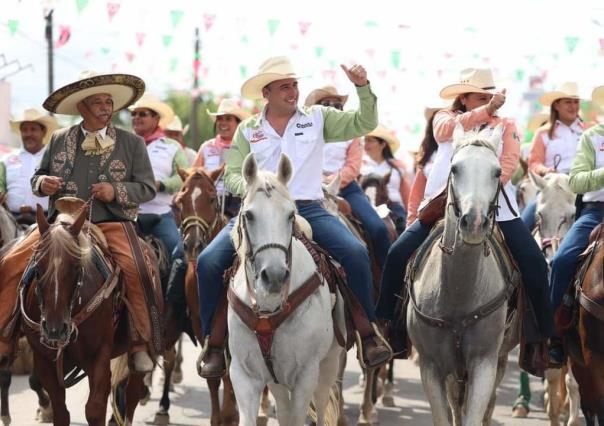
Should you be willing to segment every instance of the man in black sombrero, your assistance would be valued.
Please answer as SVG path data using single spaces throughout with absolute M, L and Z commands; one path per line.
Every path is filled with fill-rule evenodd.
M 145 88 L 144 82 L 138 77 L 122 74 L 99 75 L 88 70 L 75 82 L 55 91 L 44 101 L 44 108 L 53 113 L 81 116 L 82 122 L 55 132 L 36 172 L 30 180 L 34 195 L 50 197 L 48 214 L 51 219 L 56 215 L 56 202 L 60 197 L 70 196 L 86 201 L 91 199 L 91 221 L 100 227 L 108 242 L 108 247 L 114 260 L 121 267 L 128 300 L 131 350 L 135 370 L 142 372 L 149 371 L 153 368 L 152 356 L 161 350 L 161 336 L 158 326 L 162 300 L 155 296 L 151 274 L 145 264 L 133 224 L 136 219 L 139 204 L 155 197 L 155 182 L 144 141 L 132 133 L 113 127 L 110 122 L 114 112 L 127 107 L 141 97 Z M 39 237 L 39 231 L 35 230 L 5 255 L 0 264 L 0 338 L 0 365 L 7 365 L 13 354 L 16 331 L 15 305 L 18 283 L 33 253 Z

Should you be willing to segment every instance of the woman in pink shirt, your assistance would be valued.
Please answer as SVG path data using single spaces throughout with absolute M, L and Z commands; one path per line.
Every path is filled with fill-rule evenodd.
M 453 99 L 453 104 L 449 109 L 438 112 L 434 118 L 434 136 L 439 145 L 433 167 L 425 187 L 424 202 L 442 191 L 447 182 L 453 150 L 452 145 L 453 130 L 458 123 L 462 124 L 466 131 L 474 129 L 493 129 L 499 122 L 505 125 L 499 154 L 501 169 L 502 194 L 499 199 L 500 208 L 496 218 L 508 246 L 520 270 L 525 288 L 536 314 L 542 340 L 554 335 L 553 317 L 548 294 L 547 265 L 535 241 L 517 213 L 517 206 L 513 197 L 506 197 L 503 193 L 510 193 L 511 184 L 510 179 L 518 164 L 520 151 L 519 140 L 515 125 L 512 121 L 498 116 L 497 111 L 505 102 L 505 90 L 500 92 L 496 90 L 490 69 L 467 69 L 461 72 L 460 83 L 447 86 L 439 94 L 444 99 Z M 397 295 L 401 293 L 402 280 L 408 260 L 413 253 L 427 237 L 431 227 L 416 220 L 399 238 L 390 248 L 384 270 L 381 286 L 381 295 L 376 311 L 377 317 L 386 320 L 392 320 Z

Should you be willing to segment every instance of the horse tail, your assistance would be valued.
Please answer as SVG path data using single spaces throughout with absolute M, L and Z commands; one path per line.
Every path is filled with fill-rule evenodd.
M 127 352 L 118 357 L 111 360 L 110 364 L 111 376 L 111 385 L 112 391 L 125 379 L 129 376 L 128 357 Z
M 331 386 L 329 393 L 329 397 L 327 405 L 325 409 L 324 420 L 324 426 L 335 426 L 338 424 L 338 420 L 340 416 L 340 398 L 339 385 L 337 381 Z M 317 412 L 315 403 L 314 398 L 309 407 L 308 414 L 309 416 L 316 425 L 317 422 Z

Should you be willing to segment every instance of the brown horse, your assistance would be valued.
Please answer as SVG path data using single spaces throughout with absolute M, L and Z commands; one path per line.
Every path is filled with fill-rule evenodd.
M 104 425 L 108 398 L 111 388 L 110 359 L 127 352 L 127 343 L 126 321 L 117 324 L 120 290 L 117 269 L 110 273 L 107 279 L 99 270 L 93 252 L 94 248 L 92 238 L 82 231 L 87 211 L 83 208 L 76 218 L 61 213 L 54 224 L 49 224 L 40 206 L 37 207 L 37 221 L 40 238 L 31 266 L 34 278 L 32 284 L 21 287 L 20 304 L 24 332 L 33 350 L 34 356 L 34 373 L 40 380 L 51 399 L 55 425 L 70 425 L 70 416 L 65 403 L 65 389 L 83 377 L 72 374 L 80 369 L 88 376 L 90 392 L 85 410 L 87 420 L 90 425 Z M 142 389 L 142 374 L 131 374 L 127 390 L 126 407 L 127 418 L 131 423 Z M 71 373 L 65 378 L 64 371 Z
M 222 168 L 207 173 L 201 168 L 196 168 L 186 171 L 179 168 L 178 172 L 183 180 L 182 188 L 175 198 L 175 203 L 177 207 L 187 266 L 184 288 L 188 324 L 183 323 L 181 313 L 183 309 L 168 301 L 166 302 L 165 329 L 165 340 L 166 348 L 171 350 L 187 327 L 191 328 L 196 341 L 203 342 L 196 274 L 196 260 L 198 255 L 212 240 L 224 226 L 226 221 L 220 212 L 220 207 L 215 185 L 222 172 Z M 238 423 L 238 416 L 232 386 L 228 375 L 223 378 L 224 386 L 223 406 L 221 411 L 219 400 L 220 379 L 207 379 L 211 400 L 211 425 Z M 155 424 L 167 424 L 169 420 L 169 391 L 174 362 L 173 350 L 164 360 L 164 384 L 160 407 L 155 418 Z
M 596 241 L 596 245 L 590 255 L 586 256 L 579 268 L 579 279 L 575 281 L 575 287 L 567 294 L 575 296 L 575 302 L 571 317 L 566 306 L 561 306 L 556 313 L 557 327 L 564 332 L 565 346 L 569 355 L 571 369 L 579 386 L 581 406 L 587 425 L 595 425 L 596 418 L 599 425 L 604 425 L 604 269 L 604 234 L 600 231 Z

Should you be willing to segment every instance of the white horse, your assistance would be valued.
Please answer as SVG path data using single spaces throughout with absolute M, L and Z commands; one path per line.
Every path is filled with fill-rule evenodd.
M 558 249 L 560 242 L 574 222 L 575 210 L 575 195 L 571 190 L 569 184 L 569 176 L 561 173 L 551 173 L 542 177 L 529 171 L 529 176 L 532 182 L 540 191 L 537 200 L 536 218 L 537 230 L 535 237 L 549 263 Z M 571 370 L 568 366 L 562 369 L 548 369 L 545 373 L 545 406 L 552 426 L 558 426 L 562 411 L 568 406 L 568 417 L 567 426 L 577 426 L 582 423 L 579 418 L 580 398 L 577 383 L 572 374 Z M 566 390 L 566 397 L 561 400 Z M 564 384 L 560 383 L 564 376 Z
M 453 133 L 454 150 L 448 187 L 449 201 L 446 212 L 444 232 L 440 241 L 432 247 L 425 262 L 417 270 L 409 288 L 410 304 L 407 315 L 409 336 L 419 355 L 422 382 L 432 410 L 434 425 L 448 425 L 451 419 L 454 425 L 472 425 L 489 424 L 494 404 L 496 387 L 503 376 L 508 353 L 518 342 L 519 332 L 516 320 L 506 326 L 507 299 L 503 297 L 509 289 L 497 261 L 488 236 L 492 228 L 496 208 L 501 170 L 497 154 L 503 129 L 499 124 L 489 137 L 489 131 L 466 133 L 459 123 Z M 462 422 L 462 411 L 465 400 L 465 409 Z
M 292 176 L 292 165 L 287 156 L 281 155 L 276 176 L 269 172 L 259 170 L 254 156 L 250 154 L 245 159 L 242 170 L 247 186 L 239 217 L 232 233 L 240 263 L 230 287 L 228 316 L 229 346 L 232 357 L 230 372 L 243 426 L 255 425 L 263 387 L 268 385 L 276 400 L 278 422 L 283 425 L 304 425 L 311 398 L 317 414 L 317 424 L 324 424 L 327 406 L 337 413 L 337 401 L 333 401 L 339 359 L 343 349 L 337 344 L 332 317 L 332 296 L 322 277 L 318 276 L 314 261 L 302 242 L 293 237 L 296 207 L 285 186 Z M 258 320 L 256 330 L 272 329 L 267 324 L 285 311 L 289 311 L 287 318 L 269 334 L 255 333 L 242 318 L 235 305 L 246 304 Z M 296 307 L 290 306 L 288 296 L 292 295 L 315 276 L 321 284 Z M 343 308 L 339 302 L 336 307 L 339 328 L 344 331 Z

